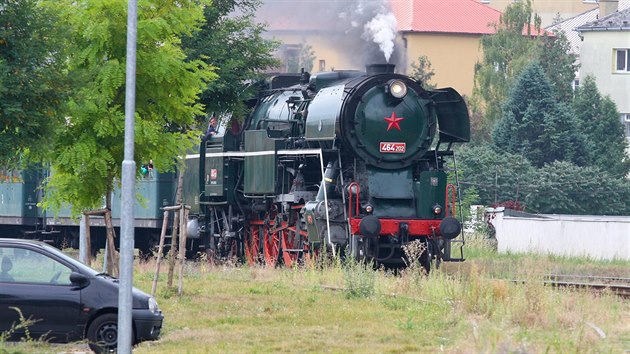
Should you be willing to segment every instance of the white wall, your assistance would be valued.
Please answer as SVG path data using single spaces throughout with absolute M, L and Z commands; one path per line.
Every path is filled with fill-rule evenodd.
M 581 216 L 563 215 L 540 215 L 540 218 L 523 216 L 509 216 L 504 212 L 504 208 L 486 209 L 487 214 L 495 228 L 499 252 L 552 254 L 562 256 L 575 256 L 609 260 L 617 259 L 630 260 L 630 217 Z

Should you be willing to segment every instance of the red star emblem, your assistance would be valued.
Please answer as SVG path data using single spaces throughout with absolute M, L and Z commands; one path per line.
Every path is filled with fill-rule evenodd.
M 395 111 L 394 113 L 393 111 L 391 117 L 387 117 L 383 119 L 389 123 L 387 129 L 387 131 L 391 130 L 393 128 L 397 128 L 395 129 L 401 130 L 399 123 L 401 121 L 405 119 L 401 117 L 396 117 Z

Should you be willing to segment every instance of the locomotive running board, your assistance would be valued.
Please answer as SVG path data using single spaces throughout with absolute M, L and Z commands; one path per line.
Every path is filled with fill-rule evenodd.
M 246 152 L 236 151 L 230 152 L 212 153 L 208 153 L 204 156 L 209 157 L 246 157 L 255 156 L 278 155 L 311 155 L 322 156 L 322 149 L 303 149 L 301 150 L 276 150 L 278 151 L 270 150 L 262 151 Z M 199 158 L 200 154 L 190 154 L 185 157 L 187 159 Z

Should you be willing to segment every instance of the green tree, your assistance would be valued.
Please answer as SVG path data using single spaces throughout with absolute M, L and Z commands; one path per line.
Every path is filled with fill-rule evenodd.
M 531 63 L 521 74 L 503 108 L 503 117 L 496 126 L 493 135 L 493 142 L 496 147 L 511 153 L 522 154 L 535 166 L 540 167 L 554 161 L 570 161 L 578 165 L 584 165 L 586 161 L 586 154 L 585 137 L 579 128 L 578 124 L 569 107 L 556 101 L 550 83 L 541 67 L 538 63 Z
M 435 89 L 436 85 L 431 83 L 431 80 L 434 75 L 435 74 L 430 61 L 426 55 L 421 55 L 423 56 L 418 57 L 417 62 L 411 62 L 412 72 L 410 76 L 419 81 L 424 89 L 429 90 Z
M 573 103 L 573 109 L 580 128 L 586 135 L 586 143 L 588 148 L 587 163 L 608 172 L 614 176 L 622 177 L 627 176 L 630 171 L 630 162 L 626 153 L 627 145 L 624 128 L 619 119 L 620 115 L 615 104 L 608 96 L 603 97 L 597 88 L 595 80 L 592 76 L 587 76 L 582 82 L 576 93 Z
M 556 161 L 546 164 L 540 168 L 536 168 L 523 156 L 495 150 L 490 145 L 480 145 L 470 148 L 460 148 L 457 152 L 461 187 L 463 196 L 478 195 L 476 199 L 468 202 L 486 205 L 501 204 L 518 204 L 524 207 L 525 211 L 535 213 L 585 214 L 598 215 L 627 215 L 630 211 L 630 182 L 625 178 L 620 178 L 593 166 L 578 166 L 568 161 Z
M 260 4 L 259 0 L 212 0 L 212 6 L 205 7 L 204 12 L 205 21 L 200 30 L 183 40 L 183 45 L 189 57 L 196 60 L 201 60 L 217 69 L 218 78 L 207 85 L 200 98 L 200 102 L 205 105 L 207 113 L 214 112 L 233 112 L 236 117 L 242 119 L 246 113 L 243 101 L 249 97 L 252 88 L 247 83 L 260 79 L 264 71 L 278 65 L 278 61 L 273 57 L 273 52 L 278 46 L 277 42 L 265 39 L 261 37 L 267 26 L 255 22 L 255 12 Z
M 559 30 L 554 30 L 552 37 L 547 35 L 542 37 L 540 53 L 538 59 L 545 72 L 550 80 L 557 100 L 561 102 L 570 103 L 573 97 L 573 89 L 572 85 L 578 68 L 576 61 L 576 55 L 571 52 L 571 45 L 564 32 Z
M 126 38 L 127 0 L 94 0 L 86 1 L 62 0 L 54 3 L 61 12 L 63 21 L 71 26 L 72 47 L 68 62 L 75 89 L 68 103 L 67 121 L 51 149 L 55 157 L 52 163 L 53 173 L 47 186 L 46 205 L 57 209 L 65 202 L 71 202 L 75 212 L 101 206 L 102 198 L 106 196 L 106 207 L 111 207 L 110 197 L 115 181 L 120 178 L 124 149 Z M 203 7 L 198 0 L 170 2 L 171 1 L 140 1 L 138 8 L 135 149 L 136 164 L 153 159 L 158 170 L 166 171 L 174 167 L 176 159 L 198 141 L 198 133 L 187 128 L 194 123 L 194 116 L 203 114 L 203 107 L 195 102 L 202 89 L 214 76 L 202 61 L 188 61 L 181 47 L 180 37 L 189 36 L 203 23 Z
M 479 204 L 490 205 L 510 201 L 523 203 L 527 186 L 532 184 L 530 177 L 534 168 L 527 159 L 520 155 L 497 151 L 487 143 L 472 147 L 462 147 L 457 152 L 458 166 L 463 195 L 477 194 L 478 199 L 469 202 L 473 204 Z
M 300 48 L 299 56 L 295 57 L 291 57 L 287 59 L 287 72 L 292 73 L 298 73 L 303 69 L 307 72 L 311 72 L 314 66 L 315 54 L 310 45 L 303 43 Z
M 68 89 L 66 82 L 64 68 L 64 42 L 62 22 L 58 20 L 56 13 L 45 7 L 38 5 L 37 0 L 0 0 L 0 162 L 4 165 L 15 165 L 21 158 L 28 157 L 35 160 L 41 160 L 48 152 L 56 127 L 62 124 L 61 106 Z
M 515 2 L 509 5 L 501 16 L 498 24 L 494 24 L 495 34 L 483 36 L 481 40 L 481 47 L 483 54 L 482 61 L 475 66 L 475 86 L 473 90 L 474 99 L 470 102 L 477 102 L 473 110 L 484 112 L 475 116 L 482 117 L 484 123 L 474 125 L 481 130 L 474 133 L 485 139 L 489 139 L 492 128 L 502 116 L 502 105 L 514 84 L 514 80 L 527 65 L 536 57 L 539 50 L 539 42 L 531 31 L 539 32 L 541 20 L 533 12 L 530 0 Z M 529 24 L 534 23 L 534 28 Z
M 596 167 L 589 166 L 580 167 L 566 161 L 555 161 L 539 169 L 536 169 L 532 175 L 532 180 L 536 182 L 528 188 L 525 198 L 528 211 L 539 213 L 609 215 L 629 215 L 630 207 L 630 184 L 626 178 L 618 178 Z

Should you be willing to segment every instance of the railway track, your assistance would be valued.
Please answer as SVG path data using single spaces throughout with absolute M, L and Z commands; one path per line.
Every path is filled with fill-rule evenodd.
M 630 299 L 630 278 L 590 276 L 581 275 L 551 274 L 546 276 L 544 282 L 549 285 L 556 287 L 565 287 L 590 290 L 600 292 L 609 291 L 623 298 Z
M 608 291 L 624 299 L 630 299 L 630 278 L 616 277 L 585 276 L 583 275 L 567 275 L 551 274 L 544 276 L 543 280 L 544 284 L 559 288 L 564 287 L 576 289 L 581 289 L 596 292 L 601 292 Z M 327 290 L 340 291 L 346 290 L 345 288 L 341 287 L 323 285 L 322 288 Z M 511 280 L 515 283 L 525 283 L 525 280 Z

